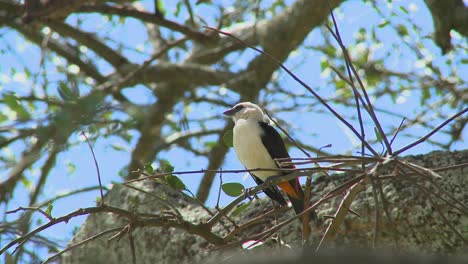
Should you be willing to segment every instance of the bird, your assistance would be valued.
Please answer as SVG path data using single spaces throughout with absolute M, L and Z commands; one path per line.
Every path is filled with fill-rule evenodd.
M 283 140 L 277 131 L 269 123 L 269 119 L 258 105 L 250 102 L 242 102 L 235 105 L 222 113 L 230 118 L 234 121 L 233 136 L 233 146 L 236 154 L 239 160 L 245 168 L 249 170 L 261 168 L 264 169 L 295 169 L 294 164 L 281 165 L 274 159 L 285 158 L 290 158 Z M 289 199 L 296 214 L 301 213 L 304 209 L 304 193 L 302 189 L 298 178 L 296 178 L 285 182 L 279 183 L 278 187 L 284 191 Z M 258 185 L 264 183 L 269 177 L 286 175 L 291 173 L 286 171 L 268 171 L 251 171 L 250 174 Z M 283 206 L 289 204 L 275 185 L 264 190 L 266 195 Z M 316 212 L 312 212 L 310 217 L 316 219 Z

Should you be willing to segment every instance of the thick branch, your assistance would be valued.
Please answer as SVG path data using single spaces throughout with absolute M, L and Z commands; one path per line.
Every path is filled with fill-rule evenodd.
M 435 31 L 435 41 L 437 45 L 441 48 L 443 53 L 448 52 L 452 47 L 451 42 L 450 31 L 455 30 L 464 36 L 468 37 L 468 6 L 467 8 L 462 0 L 447 0 L 443 1 L 435 0 L 424 0 L 429 9 L 432 14 Z
M 191 28 L 173 21 L 168 20 L 161 16 L 158 16 L 152 13 L 147 12 L 135 9 L 135 8 L 127 6 L 119 6 L 104 4 L 99 4 L 95 5 L 85 5 L 80 8 L 78 12 L 88 13 L 92 12 L 96 12 L 102 14 L 113 15 L 117 15 L 123 17 L 131 17 L 147 23 L 153 23 L 181 33 L 189 37 L 190 38 L 203 43 L 208 41 L 212 41 L 216 39 L 211 35 L 201 32 L 196 31 Z
M 55 31 L 65 37 L 70 37 L 76 40 L 81 45 L 83 45 L 94 51 L 97 55 L 101 56 L 103 59 L 107 61 L 116 68 L 119 68 L 123 64 L 128 63 L 128 60 L 96 38 L 95 36 L 87 32 L 82 31 L 67 24 L 62 22 L 50 21 L 47 25 L 51 27 Z

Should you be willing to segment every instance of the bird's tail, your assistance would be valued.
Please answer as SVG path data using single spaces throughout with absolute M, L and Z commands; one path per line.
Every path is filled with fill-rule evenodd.
M 299 214 L 303 212 L 304 208 L 304 193 L 300 185 L 300 181 L 296 178 L 289 181 L 278 184 L 278 185 L 287 195 L 291 203 L 296 214 Z M 310 220 L 318 221 L 317 220 L 317 216 L 315 211 L 311 211 L 310 214 Z

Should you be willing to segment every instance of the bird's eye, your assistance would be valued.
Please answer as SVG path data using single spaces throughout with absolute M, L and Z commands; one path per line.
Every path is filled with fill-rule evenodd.
M 234 109 L 237 111 L 238 111 L 244 108 L 244 106 L 242 105 L 237 105 L 237 107 L 236 105 Z

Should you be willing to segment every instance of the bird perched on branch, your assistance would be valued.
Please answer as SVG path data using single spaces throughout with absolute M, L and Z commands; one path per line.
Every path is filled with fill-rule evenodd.
M 263 112 L 260 107 L 250 102 L 242 102 L 227 110 L 223 114 L 232 118 L 235 124 L 233 134 L 233 145 L 238 158 L 243 165 L 248 169 L 280 169 L 278 168 L 293 169 L 296 167 L 292 164 L 284 165 L 280 166 L 274 159 L 290 157 L 287 151 L 284 143 L 281 137 L 278 133 L 268 122 L 268 118 Z M 297 215 L 304 210 L 304 193 L 297 178 L 277 184 L 287 195 Z M 268 177 L 286 175 L 290 173 L 285 171 L 254 171 L 249 173 L 258 185 L 264 183 Z M 267 196 L 281 205 L 287 205 L 287 202 L 276 186 L 264 190 Z M 315 211 L 310 216 L 316 218 Z

